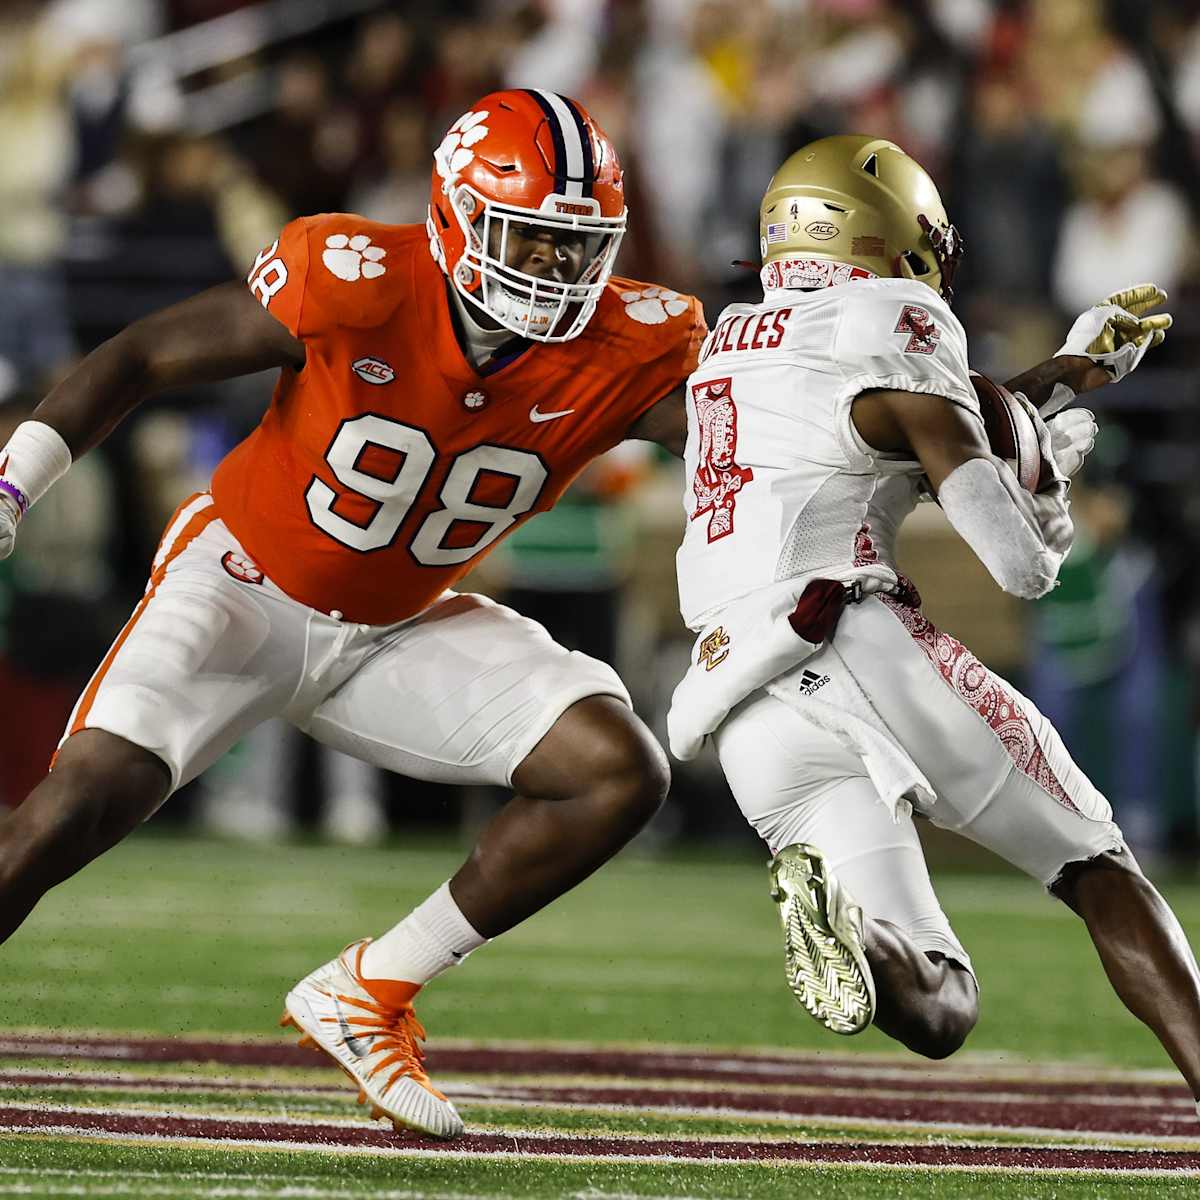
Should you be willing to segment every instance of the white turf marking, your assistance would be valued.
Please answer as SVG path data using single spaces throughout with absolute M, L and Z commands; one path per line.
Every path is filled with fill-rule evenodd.
M 1012 1126 L 978 1122 L 908 1121 L 897 1118 L 768 1112 L 725 1106 L 713 1108 L 645 1103 L 637 1106 L 601 1102 L 538 1100 L 522 1096 L 491 1099 L 474 1097 L 496 1107 L 636 1115 L 643 1114 L 706 1119 L 728 1119 L 781 1124 L 803 1122 L 833 1128 L 894 1130 L 901 1128 L 932 1133 L 968 1134 L 986 1138 L 1070 1138 L 1063 1146 L 1130 1148 L 1145 1146 L 1170 1146 L 1176 1149 L 1190 1149 L 1200 1144 L 1200 1130 L 1185 1134 L 1136 1134 L 1113 1130 L 1075 1130 L 1041 1126 Z M 281 1127 L 318 1124 L 334 1129 L 385 1129 L 364 1121 L 360 1114 L 345 1118 L 323 1115 L 316 1121 L 311 1113 L 295 1117 L 283 1115 L 265 1116 L 259 1113 L 217 1114 L 188 1110 L 187 1118 L 212 1123 L 234 1119 Z M 24 1111 L 85 1115 L 99 1112 L 134 1118 L 178 1118 L 179 1110 L 146 1106 L 58 1105 L 9 1098 L 3 1106 Z M 671 1135 L 683 1140 L 746 1140 L 737 1134 L 682 1134 Z M 606 1135 L 633 1142 L 662 1140 L 660 1134 L 615 1133 Z M 585 1139 L 593 1134 L 564 1131 L 552 1135 L 567 1141 Z M 540 1130 L 495 1129 L 487 1132 L 540 1135 Z M 1195 1126 L 1191 1112 L 1179 1122 Z M 30 1129 L 30 1133 L 49 1134 L 54 1131 Z
M 247 1179 L 245 1175 L 223 1172 L 181 1169 L 170 1174 L 175 1184 L 163 1190 L 172 1195 L 178 1194 L 182 1185 L 204 1184 L 204 1191 L 197 1189 L 192 1194 L 210 1196 L 258 1196 L 307 1198 L 336 1200 L 340 1197 L 361 1197 L 362 1193 L 330 1189 L 328 1180 L 318 1176 L 298 1175 L 293 1172 L 282 1175 L 267 1175 L 257 1172 L 255 1177 L 261 1184 L 272 1178 L 287 1179 L 290 1185 L 283 1190 L 261 1187 L 246 1188 L 233 1186 L 238 1182 Z M 154 1194 L 133 1183 L 134 1180 L 148 1180 L 154 1183 L 162 1183 L 162 1172 L 127 1170 L 39 1168 L 38 1173 L 41 1179 L 75 1179 L 101 1181 L 116 1180 L 126 1184 L 138 1194 Z M 473 1200 L 469 1193 L 396 1190 L 380 1191 L 372 1187 L 371 1200 Z M 0 1176 L 28 1176 L 31 1172 L 28 1168 L 0 1167 Z M 9 1193 L 15 1185 L 7 1186 L 0 1179 L 0 1195 Z
M 655 1089 L 665 1088 L 710 1094 L 713 1080 L 646 1080 L 648 1102 L 636 1106 L 559 1100 L 557 1091 L 610 1086 L 629 1086 L 629 1080 L 598 1076 L 527 1076 L 499 1086 L 460 1081 L 445 1083 L 453 1074 L 441 1078 L 444 1089 L 454 1101 L 507 1107 L 528 1105 L 552 1108 L 669 1111 L 674 1114 L 771 1118 L 781 1114 L 728 1106 L 721 1109 L 677 1105 L 663 1106 L 654 1104 Z M 23 1068 L 0 1070 L 0 1097 L 6 1090 L 22 1088 L 22 1080 L 32 1080 L 29 1086 L 49 1090 L 121 1088 L 127 1086 L 143 1094 L 168 1091 L 271 1093 L 306 1098 L 347 1095 L 345 1085 L 265 1080 L 257 1083 L 235 1078 L 184 1073 L 155 1075 L 124 1072 L 87 1071 L 87 1082 L 77 1080 L 70 1070 L 55 1072 L 56 1078 L 44 1078 L 49 1072 Z M 1080 1093 L 1055 1094 L 1054 1103 L 1103 1108 L 1119 1107 L 1162 1110 L 1162 1118 L 1195 1126 L 1194 1101 L 1172 1097 L 1146 1097 Z M 1024 1091 L 1017 1085 L 968 1097 L 934 1088 L 889 1091 L 880 1094 L 888 1100 L 936 1100 L 967 1105 L 979 1101 L 1001 1104 L 1047 1101 L 1046 1094 L 1033 1083 Z M 854 1097 L 861 1093 L 859 1088 L 769 1085 L 769 1093 L 749 1082 L 726 1085 L 726 1093 L 735 1098 L 739 1093 L 753 1095 Z M 789 1119 L 822 1116 L 817 1114 L 786 1114 Z
M 102 1134 L 90 1129 L 58 1129 L 55 1133 L 70 1134 L 86 1141 L 136 1141 L 148 1145 L 210 1147 L 219 1150 L 296 1150 L 338 1154 L 363 1154 L 393 1158 L 455 1159 L 459 1162 L 626 1163 L 636 1165 L 708 1166 L 784 1166 L 793 1170 L 814 1169 L 988 1172 L 993 1175 L 1094 1175 L 1118 1179 L 1133 1175 L 1161 1178 L 1200 1178 L 1200 1170 L 1173 1170 L 1166 1168 L 1105 1169 L 1094 1166 L 1017 1166 L 964 1163 L 850 1163 L 837 1160 L 805 1160 L 793 1158 L 725 1159 L 718 1161 L 675 1154 L 568 1154 L 473 1150 L 423 1150 L 417 1147 L 313 1146 L 301 1142 L 265 1141 L 239 1141 L 227 1139 L 165 1138 L 154 1134 Z M 418 1195 L 429 1200 L 441 1195 L 423 1192 Z M 472 1193 L 472 1200 L 485 1200 L 478 1193 Z M 28 1128 L 11 1131 L 28 1135 Z M 261 1195 L 277 1196 L 278 1192 L 265 1192 Z M 327 1191 L 316 1194 L 326 1196 L 334 1194 Z M 168 1194 L 179 1195 L 178 1187 Z M 373 1200 L 384 1193 L 372 1193 Z
M 892 1131 L 899 1129 L 915 1133 L 966 1133 L 986 1138 L 1011 1138 L 1014 1147 L 1020 1138 L 1052 1136 L 1069 1140 L 1055 1142 L 1055 1148 L 1122 1149 L 1168 1145 L 1178 1150 L 1200 1149 L 1200 1129 L 1193 1135 L 1136 1134 L 1117 1131 L 1099 1131 L 986 1124 L 922 1121 L 893 1118 L 848 1116 L 814 1113 L 761 1112 L 730 1107 L 702 1108 L 677 1105 L 628 1105 L 572 1101 L 538 1103 L 527 1099 L 487 1100 L 488 1107 L 584 1112 L 622 1116 L 649 1115 L 689 1118 L 734 1119 L 764 1124 L 794 1125 L 800 1123 L 824 1127 Z M 668 1135 L 676 1140 L 716 1140 L 745 1141 L 747 1136 L 736 1134 L 691 1134 L 676 1132 Z M 656 1140 L 667 1135 L 620 1133 L 599 1135 Z M 591 1136 L 554 1132 L 555 1137 Z M 540 1126 L 517 1132 L 538 1134 Z M 1007 1140 L 985 1144 L 1010 1145 Z M 499 1132 L 515 1132 L 511 1129 L 489 1130 Z M 924 1144 L 923 1138 L 911 1144 Z M 889 1137 L 889 1142 L 904 1143 Z
M 188 1196 L 210 1198 L 214 1200 L 266 1197 L 276 1200 L 361 1200 L 365 1192 L 331 1190 L 325 1185 L 307 1188 L 293 1186 L 275 1187 L 233 1186 L 229 1185 L 197 1186 L 189 1185 Z M 96 1195 L 94 1189 L 88 1184 L 65 1185 L 60 1183 L 0 1184 L 0 1195 L 22 1195 L 58 1197 Z M 176 1197 L 180 1195 L 180 1186 L 112 1181 L 104 1184 L 105 1195 L 163 1196 Z M 471 1194 L 446 1192 L 379 1190 L 370 1191 L 371 1200 L 472 1200 Z
M 1179 1076 L 1168 1068 L 1120 1068 L 1108 1064 L 1029 1059 L 1009 1051 L 966 1051 L 955 1056 L 954 1062 L 936 1066 L 911 1061 L 900 1053 L 860 1053 L 847 1051 L 828 1062 L 824 1053 L 763 1046 L 748 1052 L 731 1048 L 725 1050 L 682 1044 L 608 1044 L 564 1041 L 548 1042 L 511 1041 L 493 1042 L 448 1038 L 439 1040 L 439 1047 L 462 1052 L 511 1051 L 534 1057 L 558 1052 L 649 1055 L 656 1059 L 674 1059 L 718 1071 L 793 1076 L 797 1068 L 812 1068 L 853 1079 L 897 1078 L 924 1084 L 941 1080 L 973 1082 L 985 1085 L 1034 1072 L 1037 1080 L 1167 1084 L 1180 1084 Z M 81 1030 L 50 1042 L 38 1042 L 35 1047 L 38 1058 L 134 1059 L 144 1043 L 162 1044 L 174 1040 L 163 1035 Z M 242 1047 L 256 1044 L 272 1050 L 284 1043 L 273 1037 L 198 1032 L 176 1039 L 183 1042 L 200 1041 Z M 7 1031 L 0 1038 L 0 1056 L 30 1057 L 31 1043 L 21 1040 L 22 1031 L 36 1037 L 45 1032 L 34 1028 Z M 662 1079 L 669 1080 L 670 1065 L 664 1062 Z
M 0 1131 L 25 1136 L 50 1137 L 57 1136 L 101 1141 L 233 1149 L 288 1150 L 461 1160 L 662 1163 L 705 1165 L 706 1160 L 682 1155 L 645 1154 L 634 1151 L 623 1154 L 576 1154 L 561 1152 L 458 1150 L 406 1146 L 372 1147 L 271 1139 L 206 1138 L 193 1135 L 104 1131 L 82 1126 L 61 1126 L 46 1130 L 0 1125 Z M 827 1160 L 805 1161 L 789 1157 L 769 1158 L 736 1160 L 751 1165 L 756 1163 L 792 1167 L 813 1166 L 942 1170 L 1018 1171 L 1036 1174 L 1094 1174 L 1117 1177 L 1134 1174 L 1170 1177 L 1200 1177 L 1200 1170 L 1157 1168 L 1114 1169 L 1060 1166 L 1028 1167 L 980 1164 L 913 1164 Z M 991 1149 L 1096 1150 L 1104 1147 L 1072 1145 L 1032 1147 L 1005 1143 L 967 1142 L 953 1145 L 952 1149 Z M 661 1134 L 605 1134 L 633 1145 L 659 1143 Z M 746 1141 L 734 1136 L 672 1135 L 674 1140 L 728 1142 Z M 261 1125 L 312 1125 L 312 1121 L 279 1117 L 257 1122 Z M 888 1139 L 887 1146 L 919 1146 L 929 1144 L 926 1138 Z M 564 1132 L 552 1135 L 563 1142 L 591 1140 L 592 1134 Z M 326 1126 L 340 1128 L 372 1128 L 359 1121 L 323 1121 Z M 792 1139 L 789 1144 L 823 1145 L 819 1138 Z M 1000 1132 L 1036 1135 L 1046 1131 L 1005 1129 Z M 60 1108 L 51 1110 L 83 1114 L 93 1110 L 77 1108 Z M 137 1110 L 124 1115 L 145 1116 L 145 1110 Z M 200 1117 L 192 1119 L 220 1122 L 225 1119 Z M 1159 1147 L 1166 1139 L 1146 1139 Z M 523 1131 L 494 1131 L 515 1136 Z M 45 1106 L 21 1106 L 43 1110 Z
M 1169 1178 L 1200 1178 L 1200 1170 L 1181 1170 L 1156 1168 L 1110 1169 L 1091 1167 L 1027 1167 L 979 1164 L 927 1164 L 809 1160 L 778 1158 L 714 1161 L 676 1155 L 576 1155 L 572 1154 L 494 1151 L 458 1151 L 414 1148 L 373 1148 L 255 1140 L 203 1139 L 142 1134 L 113 1134 L 67 1127 L 52 1132 L 85 1140 L 114 1141 L 233 1150 L 300 1151 L 441 1160 L 511 1162 L 531 1161 L 571 1163 L 692 1166 L 697 1168 L 738 1165 L 799 1169 L 812 1168 L 864 1170 L 987 1172 L 999 1175 L 1014 1173 L 1033 1175 L 1092 1175 L 1115 1178 L 1138 1176 Z M 30 1130 L 0 1126 L 0 1131 L 29 1135 Z

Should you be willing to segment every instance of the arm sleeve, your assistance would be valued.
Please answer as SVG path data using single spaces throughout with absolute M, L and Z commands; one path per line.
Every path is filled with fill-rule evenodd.
M 937 497 L 952 526 L 970 546 L 1003 590 L 1022 598 L 1036 599 L 1053 588 L 1060 566 L 1070 547 L 1073 534 L 1065 494 L 1057 489 L 1035 496 L 1021 488 L 1005 462 L 994 457 L 970 459 L 945 477 Z
M 943 396 L 981 419 L 979 404 L 969 378 L 966 337 L 961 325 L 944 301 L 929 286 L 905 280 L 881 280 L 843 285 L 845 294 L 835 334 L 833 360 L 837 363 L 845 381 L 845 394 L 851 398 L 868 389 L 885 389 Z
M 246 279 L 247 286 L 269 312 L 285 326 L 293 336 L 302 339 L 305 334 L 305 302 L 308 283 L 309 255 L 308 218 L 301 218 L 291 222 L 283 228 L 278 239 L 258 255 Z

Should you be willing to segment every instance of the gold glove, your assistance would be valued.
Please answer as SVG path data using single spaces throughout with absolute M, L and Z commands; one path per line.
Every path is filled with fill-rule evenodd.
M 1144 315 L 1167 301 L 1167 293 L 1155 284 L 1146 282 L 1112 294 L 1104 299 L 1097 308 L 1109 307 L 1121 310 L 1108 315 L 1099 334 L 1087 345 L 1085 353 L 1090 357 L 1115 353 L 1123 346 L 1132 343 L 1144 352 L 1161 344 L 1173 321 L 1172 315 L 1165 313 L 1153 316 Z

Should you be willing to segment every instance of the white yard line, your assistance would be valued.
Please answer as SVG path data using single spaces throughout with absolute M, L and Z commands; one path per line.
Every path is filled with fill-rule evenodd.
M 981 1164 L 852 1162 L 838 1160 L 778 1158 L 727 1160 L 707 1160 L 681 1155 L 647 1154 L 567 1154 L 547 1152 L 461 1151 L 409 1147 L 385 1148 L 326 1145 L 315 1146 L 300 1142 L 224 1139 L 205 1139 L 148 1134 L 120 1134 L 65 1127 L 55 1130 L 56 1134 L 90 1140 L 237 1150 L 298 1151 L 424 1159 L 507 1162 L 530 1161 L 607 1164 L 612 1163 L 706 1167 L 753 1166 L 796 1169 L 815 1168 L 863 1170 L 986 1172 L 999 1175 L 1015 1173 L 1033 1175 L 1093 1175 L 1116 1179 L 1134 1175 L 1169 1179 L 1200 1178 L 1200 1170 L 1155 1168 L 1112 1169 L 1083 1166 L 1014 1166 Z M 0 1131 L 27 1134 L 29 1130 L 0 1126 Z M 381 1194 L 372 1191 L 372 1200 Z M 276 1192 L 262 1192 L 275 1197 Z M 331 1195 L 327 1190 L 318 1195 Z

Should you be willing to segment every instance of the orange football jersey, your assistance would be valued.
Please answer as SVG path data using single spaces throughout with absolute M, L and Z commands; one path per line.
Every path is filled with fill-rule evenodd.
M 327 214 L 293 221 L 256 262 L 247 282 L 258 299 L 307 347 L 302 371 L 282 370 L 269 410 L 256 430 L 224 459 L 213 476 L 212 493 L 221 517 L 264 572 L 292 597 L 315 608 L 369 624 L 393 623 L 423 610 L 514 528 L 552 505 L 587 463 L 622 440 L 638 417 L 691 374 L 706 330 L 698 301 L 614 277 L 583 334 L 563 344 L 533 345 L 491 374 L 479 375 L 461 352 L 454 332 L 444 276 L 430 254 L 424 227 L 382 225 L 349 214 Z

